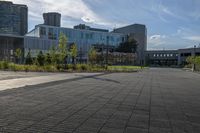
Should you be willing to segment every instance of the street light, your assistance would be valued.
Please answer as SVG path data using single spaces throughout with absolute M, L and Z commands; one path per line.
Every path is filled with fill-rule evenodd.
M 106 69 L 108 66 L 108 55 L 109 49 L 108 51 L 109 47 L 109 36 L 107 36 L 106 44 L 107 42 L 106 47 Z
M 194 73 L 195 69 L 195 64 L 196 52 L 196 45 L 194 45 L 194 62 L 192 70 Z

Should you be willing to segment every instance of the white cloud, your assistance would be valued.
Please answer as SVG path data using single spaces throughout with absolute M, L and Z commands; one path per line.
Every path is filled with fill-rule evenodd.
M 155 40 L 167 38 L 166 37 L 165 35 L 152 35 L 151 37 L 150 35 L 150 40 Z
M 101 25 L 109 26 L 113 25 L 113 23 L 106 20 L 101 17 L 88 7 L 86 3 L 85 4 L 83 0 L 42 0 L 44 1 L 36 0 L 11 0 L 15 3 L 17 3 L 26 4 L 29 8 L 29 15 L 30 20 L 34 19 L 35 20 L 39 20 L 37 21 L 42 23 L 42 13 L 47 12 L 58 12 L 62 14 L 62 17 L 63 21 L 68 21 L 69 17 L 71 19 L 70 22 L 73 19 L 77 20 L 82 21 L 87 23 L 91 23 Z M 68 24 L 63 26 L 67 26 L 68 28 Z M 40 19 L 41 19 L 40 22 L 39 19 Z
M 162 48 L 166 47 L 164 46 L 166 43 L 165 38 L 166 40 L 166 36 L 165 35 L 161 35 L 157 34 L 156 35 L 148 36 L 148 43 L 150 50 L 151 48 L 155 49 L 157 47 L 164 47 Z
M 183 37 L 183 39 L 187 39 L 188 40 L 200 42 L 200 36 L 189 36 L 187 37 Z

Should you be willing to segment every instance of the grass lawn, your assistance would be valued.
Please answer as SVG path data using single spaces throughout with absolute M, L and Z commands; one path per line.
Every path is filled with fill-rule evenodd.
M 141 68 L 141 66 L 108 66 L 108 70 L 111 71 L 126 71 L 124 72 L 129 71 L 137 71 L 142 69 L 145 67 Z

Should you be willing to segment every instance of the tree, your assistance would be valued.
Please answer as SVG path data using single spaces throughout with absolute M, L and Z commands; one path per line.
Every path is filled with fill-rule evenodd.
M 77 45 L 75 44 L 74 43 L 71 47 L 70 52 L 72 59 L 72 63 L 75 64 L 75 60 L 78 54 Z
M 88 53 L 89 62 L 92 64 L 95 64 L 97 57 L 97 52 L 96 51 L 92 46 Z
M 194 64 L 195 62 L 195 57 L 194 56 L 190 56 L 186 58 L 186 62 L 189 64 Z
M 49 53 L 46 53 L 45 58 L 45 63 L 49 65 L 49 64 L 53 64 L 52 63 L 51 61 L 52 61 L 51 57 Z
M 135 53 L 137 49 L 137 45 L 138 45 L 136 40 L 134 40 L 134 39 L 129 37 L 128 41 L 125 42 L 120 44 L 116 49 L 117 52 L 130 53 Z
M 56 64 L 58 60 L 57 51 L 55 45 L 53 45 L 50 49 L 50 51 L 51 63 L 55 65 Z
M 32 63 L 33 65 L 33 59 L 32 58 L 30 48 L 29 51 L 26 57 L 25 64 L 31 65 Z
M 67 55 L 67 37 L 62 33 L 60 33 L 59 40 L 58 50 L 59 54 L 59 59 L 60 63 L 64 63 Z
M 22 57 L 22 52 L 20 48 L 17 48 L 14 53 L 16 57 L 16 62 L 19 63 L 20 63 L 21 55 Z
M 37 61 L 40 66 L 44 66 L 45 58 L 45 56 L 44 56 L 42 51 L 41 50 L 37 56 Z

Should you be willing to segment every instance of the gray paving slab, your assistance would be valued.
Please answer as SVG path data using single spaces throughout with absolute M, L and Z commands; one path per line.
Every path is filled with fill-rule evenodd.
M 200 133 L 200 127 L 200 74 L 183 71 L 179 69 L 161 68 L 151 68 L 142 72 L 134 73 L 113 73 L 89 77 L 84 78 L 84 77 L 74 80 L 62 80 L 58 82 L 48 82 L 44 84 L 33 85 L 9 90 L 0 91 L 0 133 L 37 133 L 48 133 L 102 133 Z

